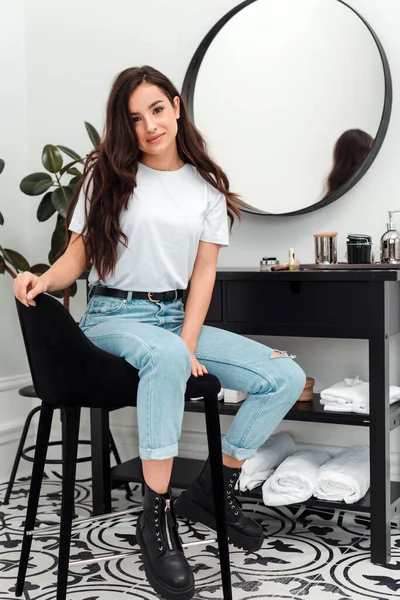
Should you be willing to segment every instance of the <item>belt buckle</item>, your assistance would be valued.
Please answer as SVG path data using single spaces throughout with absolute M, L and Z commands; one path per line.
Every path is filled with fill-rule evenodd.
M 152 297 L 152 293 L 150 292 L 148 292 L 148 298 L 151 302 L 156 303 L 160 302 L 160 300 L 154 299 Z

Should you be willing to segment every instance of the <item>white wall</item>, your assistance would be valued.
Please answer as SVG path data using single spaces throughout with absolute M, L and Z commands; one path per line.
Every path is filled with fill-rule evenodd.
M 88 120 L 101 130 L 106 99 L 113 77 L 124 68 L 134 65 L 149 64 L 165 72 L 180 89 L 190 59 L 202 38 L 216 21 L 238 2 L 227 0 L 192 2 L 180 0 L 144 2 L 121 0 L 113 4 L 104 0 L 69 0 L 68 5 L 47 0 L 24 1 L 2 0 L 2 25 L 6 34 L 5 49 L 0 56 L 13 64 L 3 67 L 3 82 L 8 81 L 8 95 L 4 96 L 4 84 L 0 98 L 1 137 L 0 151 L 10 167 L 0 178 L 1 206 L 6 219 L 7 244 L 28 250 L 32 261 L 42 261 L 47 255 L 52 223 L 40 224 L 35 219 L 37 200 L 19 194 L 18 183 L 23 175 L 41 169 L 41 150 L 45 143 L 64 144 L 84 153 L 91 148 L 82 122 Z M 313 258 L 313 232 L 324 230 L 339 230 L 339 257 L 343 258 L 346 234 L 350 232 L 368 232 L 373 236 L 376 252 L 385 227 L 387 210 L 399 208 L 397 163 L 400 147 L 400 108 L 395 95 L 392 119 L 386 140 L 376 161 L 361 182 L 342 199 L 317 212 L 288 219 L 245 215 L 240 227 L 235 228 L 230 247 L 221 252 L 220 267 L 258 265 L 260 258 L 268 254 L 277 255 L 284 261 L 289 246 L 294 246 L 298 259 L 311 262 Z M 296 352 L 303 367 L 316 378 L 318 389 L 344 376 L 357 372 L 366 377 L 367 356 L 365 342 L 340 340 L 263 339 L 271 345 Z M 391 66 L 395 93 L 400 77 L 400 58 L 397 46 L 400 7 L 396 0 L 349 0 L 375 28 L 385 48 Z M 0 353 L 0 377 L 26 374 L 27 368 L 23 358 L 9 281 L 0 277 L 1 310 L 0 315 L 1 346 Z M 349 429 L 284 422 L 283 428 L 293 431 L 298 442 L 339 446 L 348 444 Z M 181 449 L 187 454 L 204 453 L 203 421 L 199 415 L 186 415 Z M 134 431 L 127 424 L 130 420 L 119 411 L 114 416 L 113 428 L 119 438 L 124 456 L 132 456 L 134 449 Z M 10 210 L 18 205 L 18 222 L 24 222 L 24 229 L 11 225 Z M 354 429 L 351 442 L 366 440 L 367 430 Z M 73 303 L 73 314 L 78 316 L 84 306 L 82 292 L 79 299 Z M 400 471 L 397 458 L 400 447 L 392 439 L 396 473 Z M 393 340 L 393 354 L 398 356 L 397 340 Z M 10 89 L 16 81 L 22 91 Z M 400 382 L 395 371 L 391 380 Z M 224 419 L 224 428 L 228 427 L 230 419 Z M 15 421 L 15 413 L 11 412 L 8 418 Z M 25 41 L 25 68 L 22 55 Z M 21 34 L 25 18 L 25 37 Z M 23 84 L 26 80 L 26 101 Z M 26 102 L 28 118 L 26 126 Z M 15 142 L 17 131 L 19 143 Z
M 0 208 L 5 220 L 5 225 L 0 228 L 0 246 L 17 250 L 28 258 L 34 239 L 30 231 L 34 223 L 34 206 L 19 190 L 19 182 L 27 172 L 28 166 L 27 103 L 24 22 L 24 6 L 22 0 L 3 0 L 1 7 L 0 30 L 0 68 L 1 76 L 0 99 L 0 157 L 6 161 L 5 169 L 0 177 Z M 29 383 L 28 368 L 17 320 L 11 277 L 7 274 L 0 277 L 0 480 L 4 480 L 9 473 L 26 414 L 32 408 L 30 400 L 21 398 L 17 392 L 18 388 Z M 23 474 L 27 463 L 20 466 Z

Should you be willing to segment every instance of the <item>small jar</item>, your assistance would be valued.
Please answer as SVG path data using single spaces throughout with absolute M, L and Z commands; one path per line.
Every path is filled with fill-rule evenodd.
M 370 235 L 360 234 L 348 234 L 347 239 L 347 259 L 349 264 L 369 264 L 373 262 L 372 239 Z
M 277 266 L 280 264 L 276 257 L 263 257 L 261 261 L 260 262 L 260 271 L 271 271 L 271 267 L 273 266 Z

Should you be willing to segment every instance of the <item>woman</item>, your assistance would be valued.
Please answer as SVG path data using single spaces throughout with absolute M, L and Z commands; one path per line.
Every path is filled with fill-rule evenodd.
M 145 482 L 143 511 L 138 520 L 137 535 L 147 576 L 154 589 L 165 598 L 192 598 L 195 580 L 181 548 L 169 486 L 173 457 L 177 455 L 183 415 L 186 383 L 191 374 L 197 377 L 209 372 L 217 376 L 223 387 L 249 392 L 223 441 L 224 476 L 230 541 L 247 550 L 258 550 L 263 543 L 263 532 L 258 524 L 243 513 L 232 493 L 244 460 L 253 457 L 300 395 L 305 383 L 304 373 L 287 355 L 235 334 L 203 325 L 213 291 L 219 247 L 228 245 L 228 220 L 240 215 L 240 201 L 229 189 L 228 178 L 207 154 L 204 141 L 189 118 L 179 92 L 167 78 L 155 69 L 146 67 L 126 69 L 117 76 L 108 99 L 105 129 L 101 145 L 89 155 L 67 217 L 71 237 L 66 251 L 43 276 L 21 273 L 15 281 L 15 294 L 26 306 L 34 306 L 36 294 L 65 288 L 76 280 L 88 262 L 92 264 L 89 280 L 91 287 L 90 299 L 80 327 L 94 344 L 129 361 L 140 373 L 137 406 L 140 454 Z M 201 474 L 179 499 L 177 508 L 181 514 L 211 526 L 215 523 L 208 460 Z M 187 288 L 190 278 L 190 290 L 184 310 L 180 291 Z
M 333 166 L 330 174 L 327 179 L 325 198 L 331 195 L 352 177 L 364 162 L 368 155 L 372 146 L 374 140 L 369 134 L 359 129 L 352 129 L 344 132 L 338 139 L 334 147 Z

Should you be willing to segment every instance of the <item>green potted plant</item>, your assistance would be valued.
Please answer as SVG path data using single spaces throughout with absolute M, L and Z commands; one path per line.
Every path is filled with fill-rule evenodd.
M 83 174 L 76 166 L 84 163 L 85 159 L 80 156 L 76 152 L 65 146 L 47 144 L 42 150 L 42 163 L 47 172 L 37 172 L 24 177 L 20 183 L 20 188 L 22 192 L 30 196 L 42 196 L 37 211 L 37 218 L 40 222 L 44 222 L 56 215 L 54 230 L 52 236 L 48 260 L 51 266 L 55 261 L 57 256 L 65 248 L 67 241 L 67 233 L 65 223 L 65 219 L 74 191 L 74 187 Z M 54 295 L 64 298 L 64 306 L 69 309 L 69 297 L 75 295 L 77 290 L 76 282 L 66 290 L 54 293 Z M 89 123 L 85 122 L 86 131 L 95 149 L 100 143 L 100 136 L 96 129 Z M 32 268 L 28 269 L 37 274 L 42 273 L 51 267 L 44 265 L 35 265 L 36 271 Z M 63 153 L 73 160 L 64 165 Z M 61 178 L 68 178 L 67 182 L 63 182 Z
M 23 255 L 16 251 L 8 248 L 4 248 L 0 244 L 0 274 L 8 273 L 13 278 L 15 278 L 19 272 L 28 270 L 36 274 L 43 272 L 44 267 L 49 268 L 49 266 L 40 264 L 30 266 L 29 263 Z M 0 159 L 0 174 L 1 174 L 5 166 L 4 160 Z M 4 225 L 4 217 L 0 211 L 0 225 Z

